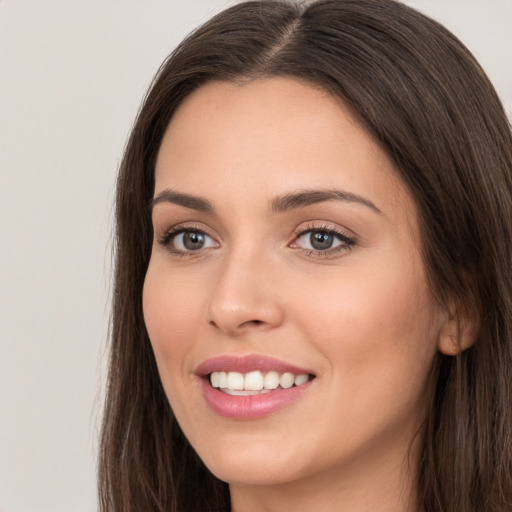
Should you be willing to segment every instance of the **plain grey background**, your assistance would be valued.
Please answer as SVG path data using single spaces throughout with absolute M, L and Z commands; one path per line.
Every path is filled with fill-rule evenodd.
M 0 480 L 0 512 L 95 512 L 95 449 L 101 412 L 101 386 L 105 371 L 104 351 L 109 317 L 110 245 L 114 183 L 125 140 L 147 86 L 162 60 L 191 29 L 231 2 L 223 0 L 0 0 Z M 444 23 L 461 38 L 483 64 L 505 102 L 508 113 L 512 113 L 512 0 L 403 0 Z

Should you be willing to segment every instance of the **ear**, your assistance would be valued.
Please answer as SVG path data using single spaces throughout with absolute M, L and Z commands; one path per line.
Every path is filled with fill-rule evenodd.
M 459 354 L 474 344 L 477 337 L 480 325 L 480 314 L 476 311 L 465 310 L 464 312 L 459 311 L 454 307 L 450 307 L 450 311 L 447 312 L 447 317 L 446 321 L 442 327 L 439 335 L 438 346 L 438 350 L 445 355 L 454 356 Z

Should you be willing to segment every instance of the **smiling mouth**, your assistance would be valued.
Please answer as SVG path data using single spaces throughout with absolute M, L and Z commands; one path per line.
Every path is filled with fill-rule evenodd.
M 314 375 L 305 373 L 294 374 L 290 372 L 267 371 L 269 372 L 253 371 L 247 373 L 219 371 L 215 371 L 210 373 L 207 377 L 212 387 L 226 394 L 234 396 L 248 396 L 269 393 L 275 390 L 282 390 L 300 386 L 308 382 L 314 378 Z

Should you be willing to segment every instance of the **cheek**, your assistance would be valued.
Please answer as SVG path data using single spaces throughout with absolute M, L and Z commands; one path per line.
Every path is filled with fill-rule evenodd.
M 390 402 L 390 397 L 395 397 L 397 407 L 421 401 L 436 349 L 438 333 L 435 318 L 436 307 L 420 268 L 411 263 L 407 265 L 390 264 L 386 266 L 366 265 L 360 271 L 356 268 L 341 272 L 337 278 L 318 283 L 315 300 L 308 302 L 308 314 L 302 317 L 302 328 L 310 337 L 329 362 L 336 389 L 342 390 L 347 399 L 355 398 L 362 405 L 367 402 L 368 407 Z M 302 311 L 307 310 L 302 298 L 298 298 Z
M 173 273 L 166 269 L 165 265 L 158 262 L 150 262 L 145 279 L 143 293 L 143 308 L 145 323 L 165 389 L 170 390 L 169 382 L 185 375 L 187 370 L 183 367 L 186 354 L 193 348 L 193 337 L 204 316 L 202 305 L 205 291 L 201 292 L 201 283 L 190 277 L 185 280 L 181 273 Z
M 204 308 L 208 285 L 206 272 L 195 272 L 177 271 L 167 264 L 164 257 L 160 257 L 151 260 L 145 278 L 143 293 L 143 308 L 145 321 L 151 340 L 161 340 L 165 339 L 172 344 L 177 343 L 191 334 L 194 330 L 205 317 Z

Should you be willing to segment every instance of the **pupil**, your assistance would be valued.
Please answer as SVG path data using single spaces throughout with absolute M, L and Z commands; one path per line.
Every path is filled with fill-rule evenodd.
M 310 241 L 311 245 L 314 249 L 321 250 L 325 250 L 331 248 L 333 241 L 333 237 L 331 234 L 322 232 L 315 232 L 310 235 Z
M 183 243 L 186 248 L 190 250 L 195 250 L 200 249 L 204 245 L 205 239 L 204 235 L 202 233 L 192 232 L 188 232 L 184 234 Z

